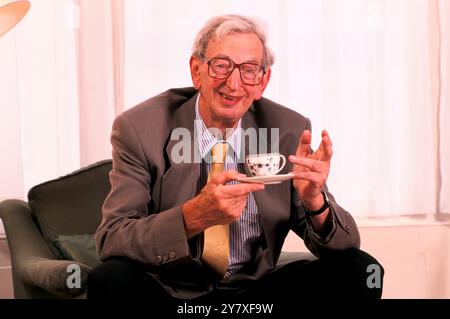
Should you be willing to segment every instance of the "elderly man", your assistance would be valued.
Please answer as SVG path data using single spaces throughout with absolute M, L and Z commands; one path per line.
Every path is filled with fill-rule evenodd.
M 96 235 L 99 255 L 103 261 L 89 276 L 88 298 L 144 298 L 157 304 L 189 299 L 197 301 L 221 301 L 238 296 L 255 300 L 280 297 L 287 301 L 291 297 L 332 298 L 336 297 L 381 298 L 383 269 L 374 258 L 359 249 L 360 241 L 358 229 L 351 215 L 338 205 L 326 186 L 332 155 L 332 143 L 327 132 L 323 131 L 320 146 L 315 152 L 311 150 L 310 121 L 302 115 L 262 97 L 270 79 L 273 56 L 266 44 L 266 37 L 258 22 L 236 14 L 211 18 L 197 36 L 189 63 L 194 88 L 172 89 L 150 99 L 118 116 L 112 129 L 113 167 L 110 176 L 112 189 L 103 206 L 103 218 Z M 276 180 L 277 184 L 247 183 L 244 174 L 249 169 L 242 160 L 252 153 L 243 135 L 249 129 L 277 131 L 270 139 L 257 135 L 257 145 L 277 146 L 278 152 L 289 159 L 281 175 L 293 180 Z M 310 251 L 320 258 L 313 261 L 298 260 L 280 267 L 277 263 L 286 236 L 291 229 L 301 237 Z M 186 141 L 191 146 L 180 153 L 179 131 L 190 133 Z M 368 266 L 379 271 L 378 283 L 369 280 Z M 291 295 L 292 288 L 299 292 Z

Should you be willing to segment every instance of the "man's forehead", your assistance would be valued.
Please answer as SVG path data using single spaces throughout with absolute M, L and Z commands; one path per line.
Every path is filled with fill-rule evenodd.
M 232 32 L 220 38 L 215 37 L 210 40 L 207 46 L 206 52 L 214 55 L 214 57 L 226 57 L 232 59 L 238 57 L 246 61 L 234 61 L 237 62 L 261 62 L 263 55 L 263 46 L 258 36 L 253 33 L 242 33 Z
M 249 57 L 251 58 L 243 59 L 244 60 L 239 62 L 243 63 L 258 63 L 260 62 L 258 58 L 254 57 Z M 219 53 L 214 55 L 214 58 L 221 58 L 226 59 L 233 60 L 233 57 L 229 56 L 225 54 L 221 54 Z

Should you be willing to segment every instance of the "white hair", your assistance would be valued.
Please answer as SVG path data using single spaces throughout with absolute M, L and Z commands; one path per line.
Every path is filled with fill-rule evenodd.
M 222 39 L 227 35 L 234 32 L 239 33 L 252 33 L 258 36 L 263 46 L 263 61 L 262 61 L 264 69 L 266 69 L 274 63 L 274 54 L 267 45 L 267 38 L 265 25 L 266 23 L 261 19 L 247 17 L 240 15 L 224 15 L 210 18 L 197 35 L 193 47 L 193 55 L 200 58 L 204 56 L 207 46 L 211 39 Z

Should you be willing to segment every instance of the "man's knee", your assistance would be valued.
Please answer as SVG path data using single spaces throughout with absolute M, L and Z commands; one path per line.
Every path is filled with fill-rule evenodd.
M 87 298 L 112 298 L 135 297 L 138 292 L 142 295 L 149 285 L 150 279 L 151 276 L 147 274 L 143 267 L 134 262 L 124 258 L 113 258 L 115 259 L 110 259 L 96 266 L 91 272 L 88 277 L 88 287 Z
M 357 296 L 368 299 L 381 298 L 383 286 L 384 268 L 374 257 L 364 251 L 355 248 L 351 248 L 337 253 L 334 256 L 333 264 L 337 265 L 345 275 L 344 278 L 348 284 L 350 289 L 353 289 L 358 292 Z
M 372 256 L 366 252 L 362 250 L 354 248 L 351 248 L 337 253 L 337 258 L 338 262 L 342 263 L 347 269 L 351 269 L 357 273 L 369 273 L 375 268 L 382 278 L 384 275 L 384 269 L 380 263 Z

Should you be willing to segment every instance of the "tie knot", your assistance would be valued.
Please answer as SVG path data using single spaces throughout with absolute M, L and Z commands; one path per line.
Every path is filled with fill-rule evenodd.
M 211 151 L 212 159 L 213 163 L 225 163 L 225 159 L 227 154 L 227 148 L 228 144 L 225 142 L 221 142 L 214 145 Z

